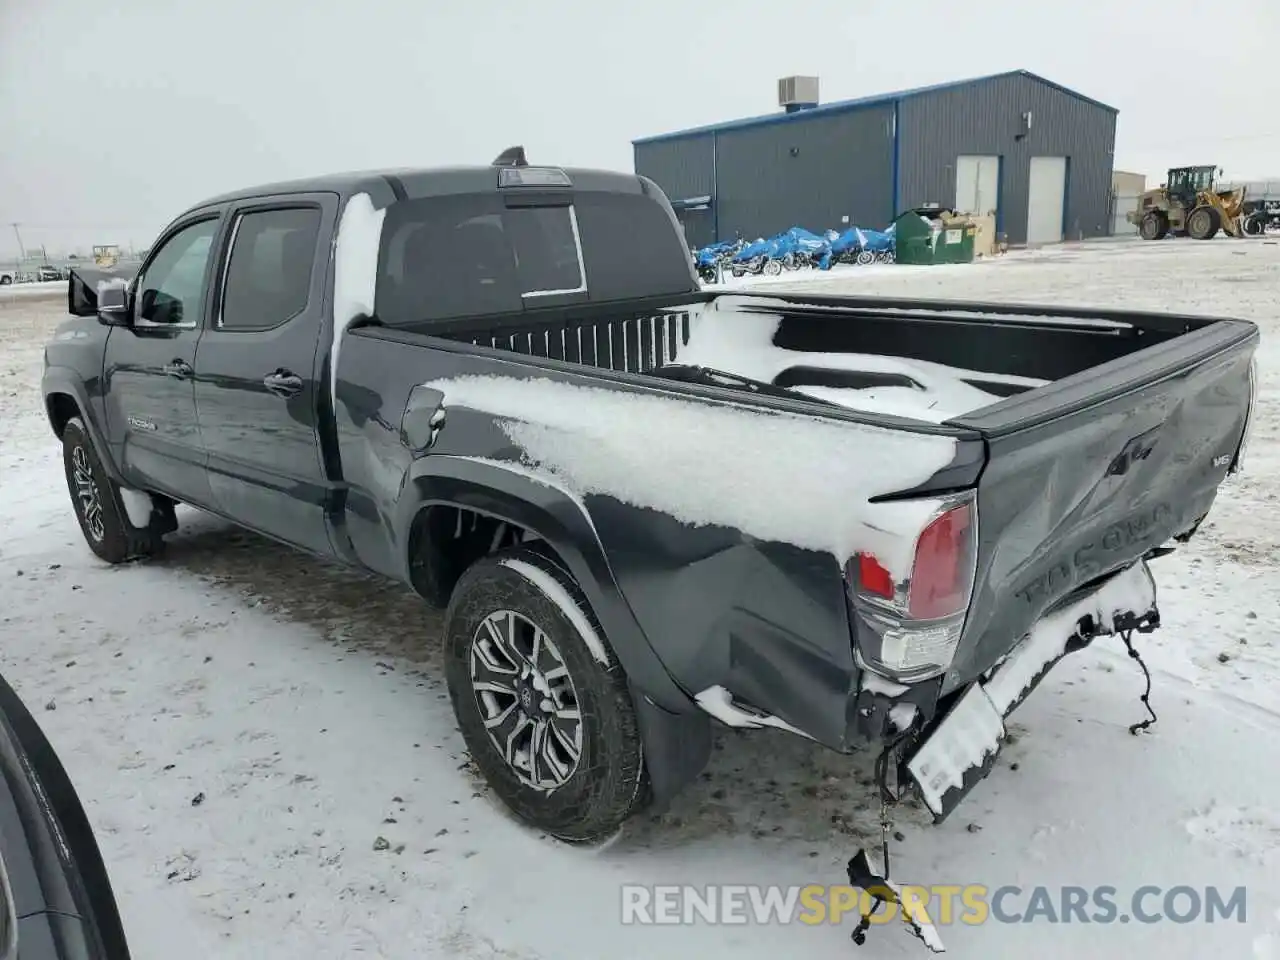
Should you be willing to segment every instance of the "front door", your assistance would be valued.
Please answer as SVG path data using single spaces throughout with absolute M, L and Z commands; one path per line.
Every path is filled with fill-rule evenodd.
M 104 382 L 109 434 L 118 448 L 115 453 L 125 479 L 139 488 L 165 493 L 185 502 L 208 505 L 209 489 L 205 475 L 205 455 L 199 432 L 194 395 L 194 362 L 208 297 L 212 267 L 212 251 L 221 216 L 217 212 L 200 215 L 175 227 L 162 238 L 135 280 L 132 325 L 111 330 L 105 354 Z
M 196 405 L 208 462 L 210 487 L 221 513 L 259 532 L 320 554 L 331 553 L 325 517 L 331 491 L 321 457 L 318 430 L 324 351 L 318 350 L 323 318 L 329 247 L 319 237 L 332 235 L 338 198 L 330 193 L 249 202 L 231 210 L 229 249 L 210 324 L 201 339 L 196 356 Z

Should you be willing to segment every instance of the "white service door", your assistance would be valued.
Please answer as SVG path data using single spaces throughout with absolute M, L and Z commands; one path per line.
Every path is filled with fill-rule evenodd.
M 1032 157 L 1030 163 L 1027 231 L 1027 244 L 1059 243 L 1063 240 L 1063 217 L 1065 197 L 1067 161 L 1065 157 Z
M 1119 193 L 1114 195 L 1113 200 L 1112 234 L 1118 236 L 1138 234 L 1139 230 L 1138 226 L 1129 222 L 1127 218 L 1128 213 L 1137 209 L 1141 200 L 1140 194 Z
M 956 212 L 978 215 L 995 215 L 997 210 L 1000 160 L 998 156 L 974 155 L 959 155 L 956 164 Z

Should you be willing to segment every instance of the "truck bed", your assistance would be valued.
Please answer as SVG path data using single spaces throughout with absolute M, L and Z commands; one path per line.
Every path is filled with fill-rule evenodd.
M 493 350 L 629 374 L 651 374 L 670 364 L 697 364 L 771 383 L 794 392 L 796 400 L 825 400 L 872 416 L 969 426 L 989 434 L 1024 428 L 1032 421 L 1099 399 L 1098 392 L 1123 392 L 1142 380 L 1160 376 L 1192 358 L 1250 337 L 1254 328 L 1246 323 L 1198 316 L 1020 305 L 783 294 L 710 296 L 699 302 L 671 305 L 656 303 L 614 311 L 566 311 L 496 320 L 436 323 L 416 331 Z
M 1196 527 L 1208 511 L 1240 445 L 1253 387 L 1251 360 L 1259 337 L 1255 325 L 1236 320 L 1096 310 L 785 294 L 780 296 L 721 295 L 683 304 L 644 303 L 617 310 L 587 309 L 496 320 L 432 324 L 429 330 L 359 330 L 357 335 L 393 338 L 403 343 L 463 351 L 492 373 L 494 359 L 520 357 L 519 377 L 540 368 L 553 378 L 592 368 L 621 387 L 658 384 L 670 364 L 696 363 L 788 388 L 770 396 L 752 395 L 750 402 L 826 418 L 955 438 L 955 460 L 916 487 L 871 496 L 871 503 L 926 497 L 977 488 L 979 524 L 978 570 L 963 641 L 944 685 L 949 690 L 989 669 L 1056 602 Z M 669 390 L 740 401 L 745 391 L 708 384 L 662 381 Z M 945 395 L 935 406 L 898 404 L 895 394 Z M 864 490 L 848 489 L 850 510 Z M 923 369 L 925 383 L 904 384 Z

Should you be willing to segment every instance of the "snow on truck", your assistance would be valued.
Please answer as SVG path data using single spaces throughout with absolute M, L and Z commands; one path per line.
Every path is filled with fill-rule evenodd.
M 68 285 L 71 314 L 46 347 L 43 393 L 78 520 L 91 551 L 112 564 L 152 554 L 177 526 L 176 504 L 189 504 L 306 551 L 401 580 L 445 614 L 446 683 L 467 748 L 495 794 L 524 820 L 566 841 L 599 841 L 645 805 L 666 802 L 705 766 L 715 721 L 739 728 L 778 727 L 842 752 L 879 748 L 885 803 L 914 789 L 939 821 L 986 775 L 1005 735 L 1005 720 L 1058 659 L 1102 636 L 1150 631 L 1160 622 L 1149 561 L 1195 533 L 1227 476 L 1240 468 L 1254 396 L 1257 328 L 1241 320 L 1053 307 L 702 291 L 667 197 L 643 176 L 528 165 L 518 148 L 488 166 L 346 175 L 248 189 L 207 201 L 175 219 L 133 277 L 77 269 Z M 849 863 L 851 880 L 869 889 L 889 877 L 862 852 Z

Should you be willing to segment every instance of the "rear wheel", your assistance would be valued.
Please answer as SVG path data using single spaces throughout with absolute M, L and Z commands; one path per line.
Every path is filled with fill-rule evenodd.
M 1256 214 L 1252 214 L 1245 218 L 1242 225 L 1244 233 L 1249 236 L 1260 236 L 1264 234 L 1266 229 L 1266 223 L 1265 218 Z
M 583 595 L 571 577 L 543 553 L 524 547 L 489 555 L 466 570 L 453 592 L 446 621 L 446 678 L 457 721 L 473 761 L 497 796 L 521 819 L 567 842 L 594 842 L 612 835 L 643 799 L 644 770 L 638 724 L 625 677 Z
M 1195 240 L 1205 240 L 1213 238 L 1220 228 L 1220 216 L 1216 210 L 1208 206 L 1196 207 L 1187 218 L 1187 233 Z
M 162 543 L 155 514 L 147 528 L 136 528 L 130 521 L 124 507 L 120 488 L 107 474 L 81 420 L 77 417 L 68 421 L 63 432 L 64 467 L 69 491 L 81 530 L 90 549 L 100 558 L 109 563 L 117 564 L 156 553 Z
M 1140 235 L 1145 240 L 1157 240 L 1162 239 L 1167 235 L 1169 226 L 1167 219 L 1161 212 L 1151 211 L 1144 216 L 1140 225 Z
M 868 250 L 862 250 L 857 253 L 855 262 L 860 265 L 867 265 L 873 263 L 875 260 L 875 253 Z
M 775 276 L 780 275 L 783 271 L 783 262 L 776 259 L 770 259 L 765 262 L 761 271 L 767 276 Z

